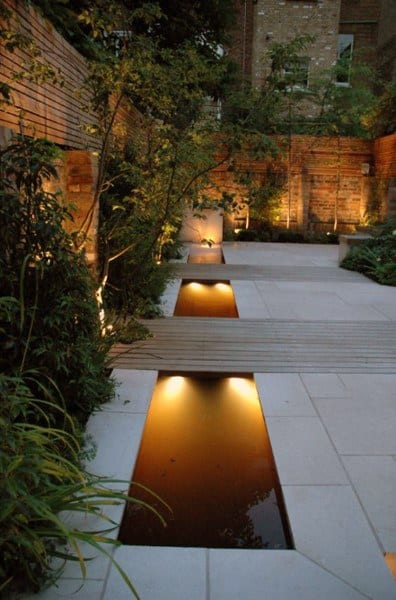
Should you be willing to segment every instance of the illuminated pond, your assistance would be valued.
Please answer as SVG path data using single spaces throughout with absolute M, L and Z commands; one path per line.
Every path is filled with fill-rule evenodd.
M 187 281 L 183 280 L 180 289 L 173 316 L 219 317 L 230 318 L 238 318 L 238 313 L 232 288 L 229 282 L 191 281 Z
M 224 259 L 222 251 L 221 246 L 215 245 L 211 247 L 199 246 L 191 246 L 188 259 L 188 263 L 199 263 L 220 264 L 224 263 Z
M 253 378 L 221 376 L 204 377 L 192 376 L 171 376 L 160 374 L 152 399 L 132 480 L 152 489 L 171 507 L 171 511 L 143 489 L 132 484 L 128 494 L 148 503 L 162 514 L 168 524 L 165 528 L 156 515 L 145 507 L 134 503 L 127 504 L 122 521 L 119 538 L 124 544 L 195 547 L 283 549 L 293 547 L 277 474 L 261 408 Z

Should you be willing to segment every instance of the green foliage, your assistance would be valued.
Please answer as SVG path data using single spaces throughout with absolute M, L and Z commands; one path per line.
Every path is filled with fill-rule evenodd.
M 106 376 L 107 341 L 103 339 L 99 328 L 98 311 L 94 296 L 94 283 L 82 253 L 73 250 L 73 237 L 66 233 L 63 227 L 63 221 L 71 216 L 58 195 L 44 191 L 44 182 L 57 175 L 53 163 L 57 155 L 55 147 L 46 141 L 16 138 L 0 154 L 0 228 L 4 233 L 0 253 L 0 296 L 13 299 L 6 312 L 2 311 L 0 321 L 3 332 L 1 343 L 1 371 L 11 375 L 33 369 L 56 382 L 69 412 L 83 423 L 94 408 L 109 398 L 112 393 L 112 385 Z
M 209 3 L 204 0 L 186 0 L 182 3 L 175 1 L 164 0 L 154 3 L 143 0 L 96 0 L 94 4 L 88 0 L 34 0 L 34 3 L 72 45 L 89 58 L 97 57 L 98 48 L 96 42 L 104 29 L 111 33 L 115 30 L 132 32 L 136 35 L 154 38 L 161 48 L 176 48 L 188 41 L 194 43 L 202 54 L 210 57 L 215 55 L 218 46 L 227 40 L 227 33 L 235 19 L 235 7 L 232 0 L 217 0 Z M 133 28 L 130 26 L 133 19 Z
M 396 219 L 392 218 L 378 228 L 372 239 L 369 239 L 362 244 L 352 248 L 340 266 L 347 269 L 361 272 L 381 284 L 387 285 L 396 286 Z
M 396 83 L 388 83 L 382 93 L 373 105 L 371 109 L 367 110 L 363 118 L 363 123 L 365 127 L 370 133 L 373 138 L 395 133 L 396 113 Z
M 14 592 L 37 592 L 45 584 L 52 583 L 61 573 L 66 560 L 78 561 L 84 578 L 86 573 L 86 563 L 79 545 L 85 543 L 102 553 L 109 555 L 105 545 L 119 544 L 107 534 L 118 525 L 101 512 L 107 506 L 129 502 L 140 502 L 110 488 L 117 482 L 82 472 L 78 464 L 81 450 L 71 418 L 58 406 L 42 396 L 52 397 L 52 390 L 40 385 L 41 395 L 33 396 L 31 389 L 31 381 L 37 373 L 29 373 L 23 377 L 0 374 L 0 598 L 9 598 Z M 78 515 L 82 522 L 89 517 L 96 517 L 98 530 L 85 531 L 62 520 L 62 512 L 70 518 L 73 514 Z M 68 422 L 70 433 L 63 428 L 54 428 L 48 415 L 58 412 L 63 422 Z M 120 567 L 113 561 L 132 593 L 138 597 L 133 585 Z M 40 417 L 41 425 L 34 423 L 38 413 Z M 152 498 L 161 499 L 146 490 Z M 164 523 L 162 516 L 156 512 L 159 519 Z M 13 304 L 9 299 L 5 304 Z M 166 507 L 162 502 L 161 509 Z
M 254 229 L 239 229 L 235 234 L 234 239 L 238 241 L 258 241 L 258 235 L 256 230 Z

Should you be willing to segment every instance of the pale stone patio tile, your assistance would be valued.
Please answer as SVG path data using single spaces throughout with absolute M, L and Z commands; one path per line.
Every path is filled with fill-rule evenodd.
M 270 551 L 246 550 L 209 550 L 209 576 L 210 600 L 337 600 L 363 600 L 364 596 L 340 580 L 297 552 L 284 550 Z
M 265 296 L 265 301 L 268 308 L 270 314 L 270 318 L 275 319 L 283 319 L 287 320 L 292 319 L 297 319 L 298 317 L 297 313 L 294 309 L 293 303 L 289 296 L 287 299 L 282 293 L 278 296 L 275 294 L 271 294 L 271 296 Z
M 206 550 L 199 548 L 174 548 L 164 547 L 122 546 L 117 549 L 115 553 L 116 560 L 128 575 L 142 600 L 204 600 L 206 596 Z M 102 600 L 130 600 L 131 594 L 117 570 L 112 565 L 104 595 Z
M 296 547 L 300 552 L 350 584 L 373 600 L 394 600 L 396 596 L 396 585 L 390 574 L 378 545 L 358 502 L 350 486 L 284 486 L 283 491 Z
M 340 415 L 333 417 L 323 417 L 323 421 L 330 436 L 339 454 L 378 455 L 386 455 L 396 453 L 396 437 L 395 435 L 396 427 L 395 423 L 379 413 L 376 415 L 360 417 L 356 416 L 347 417 Z M 318 405 L 320 401 L 314 402 Z
M 373 397 L 373 406 L 377 407 L 377 402 L 379 398 L 388 398 L 393 402 L 395 396 L 396 382 L 396 374 L 341 374 L 340 377 L 346 387 L 354 397 L 356 397 L 360 403 L 362 398 Z
M 177 278 L 176 280 L 169 282 L 164 293 L 161 298 L 160 307 L 162 311 L 165 316 L 173 316 L 174 311 L 176 304 L 182 280 Z
M 376 310 L 377 310 L 386 316 L 389 320 L 394 321 L 396 320 L 396 300 L 389 302 L 376 301 L 372 303 L 372 304 Z
M 395 553 L 396 549 L 396 463 L 391 456 L 343 456 L 342 460 L 369 519 L 378 536 L 385 551 Z
M 145 421 L 145 415 L 134 413 L 134 414 L 103 412 L 95 414 L 87 423 L 87 433 L 98 443 L 97 454 L 87 465 L 87 469 L 94 474 L 124 480 L 130 480 L 135 460 L 139 447 Z M 115 487 L 126 488 L 123 484 L 116 484 Z
M 239 317 L 242 318 L 262 318 L 266 319 L 270 317 L 270 314 L 267 307 L 254 282 L 244 281 L 233 281 L 231 282 Z
M 279 476 L 282 485 L 323 484 L 347 484 L 348 482 L 343 468 L 336 453 L 331 444 L 320 420 L 316 417 L 267 417 L 266 421 L 270 439 Z
M 117 539 L 120 525 L 125 507 L 125 501 L 121 499 L 116 501 L 117 504 L 102 506 L 100 514 L 93 514 L 87 515 L 77 512 L 71 511 L 59 513 L 63 522 L 71 528 L 91 532 L 102 532 L 106 530 L 103 535 L 112 540 Z M 129 481 L 124 485 L 108 485 L 108 489 L 113 489 L 127 493 L 129 486 Z M 113 545 L 104 545 L 108 552 L 113 550 Z M 93 548 L 91 554 L 97 552 Z M 101 560 L 98 552 L 98 561 Z M 105 515 L 104 519 L 101 515 Z
M 226 263 L 241 264 L 275 265 L 298 266 L 338 266 L 338 246 L 325 245 L 319 244 L 289 244 L 250 242 L 225 242 L 223 245 L 223 252 Z
M 339 296 L 333 293 L 318 293 L 314 294 L 302 294 L 297 296 L 293 295 L 293 305 L 298 318 L 305 320 L 322 320 L 331 321 L 336 320 L 359 321 L 386 321 L 387 317 L 371 306 L 346 304 Z
M 82 555 L 85 559 L 86 579 L 104 580 L 106 576 L 111 560 L 109 556 L 107 556 L 85 542 L 79 542 L 78 545 Z M 54 568 L 61 566 L 63 566 L 62 579 L 80 579 L 83 577 L 79 561 L 64 561 L 60 559 L 57 559 L 52 562 Z M 108 544 L 103 545 L 105 551 L 109 554 L 113 554 L 115 548 Z M 70 554 L 75 556 L 75 552 L 69 549 Z M 61 548 L 63 552 L 66 548 Z
M 146 413 L 151 399 L 158 375 L 158 371 L 131 370 L 125 369 L 113 369 L 112 376 L 117 382 L 115 399 L 103 406 L 103 411 L 107 411 L 131 413 Z
M 337 398 L 343 397 L 347 395 L 348 391 L 344 383 L 337 374 L 304 373 L 302 373 L 301 376 L 303 382 L 306 387 L 311 398 L 323 397 L 328 398 L 332 397 Z
M 392 395 L 378 391 L 378 395 L 369 388 L 364 393 L 363 389 L 361 394 L 351 393 L 349 397 L 325 399 L 313 399 L 328 433 L 340 454 L 387 455 L 392 455 L 396 453 L 396 404 Z
M 25 596 L 25 600 L 34 600 L 39 598 L 41 600 L 54 600 L 58 599 L 71 600 L 98 600 L 101 598 L 104 582 L 100 580 L 80 579 L 62 579 L 57 582 L 56 586 L 52 586 L 38 595 Z
M 276 416 L 316 416 L 316 411 L 298 374 L 278 373 L 256 373 L 254 376 L 263 411 L 265 417 Z

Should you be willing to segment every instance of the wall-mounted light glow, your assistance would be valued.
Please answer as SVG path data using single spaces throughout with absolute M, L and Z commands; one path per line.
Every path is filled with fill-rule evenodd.
M 384 557 L 388 567 L 392 574 L 395 579 L 396 579 L 396 553 L 385 553 Z
M 223 292 L 230 292 L 230 288 L 229 284 L 221 283 L 216 283 L 215 286 L 216 289 Z
M 191 288 L 191 289 L 196 291 L 201 290 L 203 289 L 203 285 L 200 283 L 196 282 L 192 282 L 187 285 Z
M 252 379 L 241 377 L 230 377 L 228 380 L 229 384 L 232 388 L 234 390 L 240 394 L 254 401 L 257 401 L 257 395 L 256 388 Z
M 170 396 L 176 394 L 180 392 L 185 382 L 185 378 L 182 376 L 171 376 L 165 380 L 165 393 Z

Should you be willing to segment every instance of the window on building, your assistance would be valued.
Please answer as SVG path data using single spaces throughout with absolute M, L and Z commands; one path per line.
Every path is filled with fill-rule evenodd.
M 337 85 L 350 86 L 351 69 L 353 50 L 353 44 L 354 38 L 353 34 L 339 34 L 338 37 L 337 60 L 336 83 Z
M 297 57 L 285 65 L 284 72 L 284 76 L 287 87 L 292 90 L 295 89 L 304 89 L 308 88 L 309 80 L 309 67 L 310 61 L 309 57 Z

